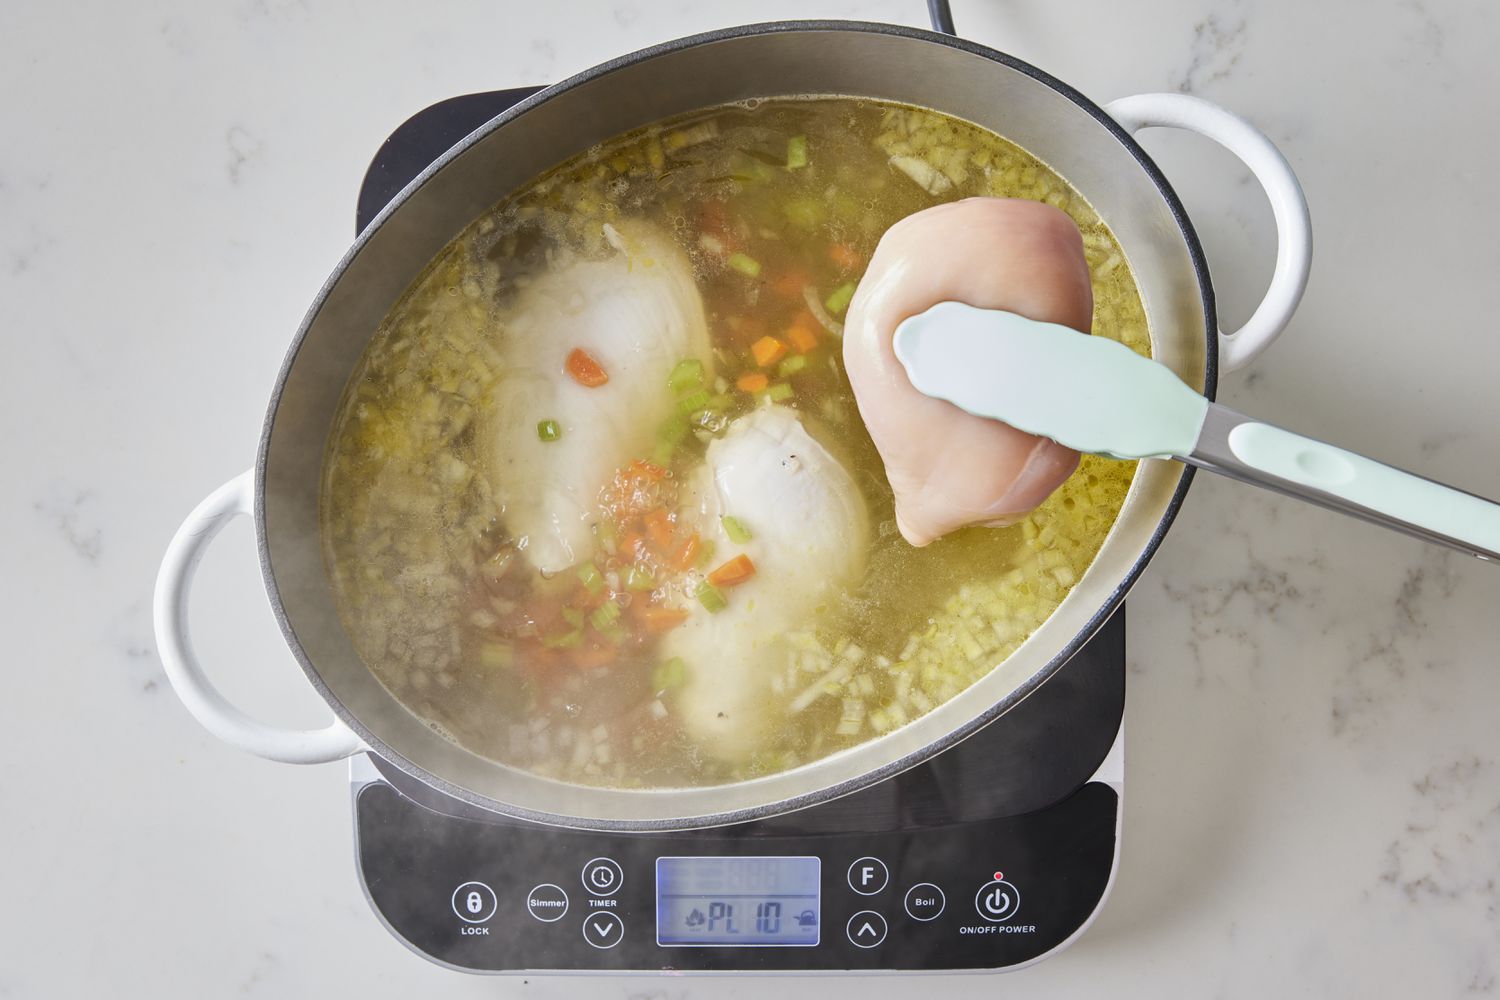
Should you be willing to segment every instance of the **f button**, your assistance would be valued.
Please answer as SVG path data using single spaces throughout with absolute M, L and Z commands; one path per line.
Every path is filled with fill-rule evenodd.
M 852 863 L 848 872 L 848 884 L 858 894 L 868 896 L 877 894 L 887 886 L 889 879 L 888 869 L 880 859 L 872 857 L 862 857 Z

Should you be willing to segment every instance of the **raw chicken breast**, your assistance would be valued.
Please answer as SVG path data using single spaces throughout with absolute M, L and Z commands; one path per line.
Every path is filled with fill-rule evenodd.
M 680 656 L 688 666 L 685 680 L 674 701 L 674 715 L 706 753 L 724 760 L 742 761 L 757 748 L 766 748 L 770 676 L 786 664 L 785 634 L 805 626 L 819 601 L 857 582 L 863 572 L 870 539 L 870 524 L 865 502 L 846 468 L 806 431 L 794 409 L 770 405 L 737 420 L 723 437 L 709 445 L 704 464 L 689 483 L 685 519 L 696 522 L 703 537 L 716 542 L 716 562 L 745 552 L 755 564 L 756 576 L 727 592 L 729 606 L 715 615 L 695 606 L 694 616 L 667 637 L 663 656 Z M 744 545 L 735 545 L 724 533 L 719 518 L 727 513 L 745 522 L 754 536 Z
M 504 373 L 494 388 L 481 444 L 485 472 L 509 533 L 525 540 L 524 555 L 542 573 L 562 571 L 589 554 L 599 492 L 618 468 L 651 451 L 654 432 L 674 408 L 665 380 L 675 364 L 685 358 L 698 358 L 712 377 L 712 355 L 702 301 L 689 262 L 667 233 L 642 222 L 606 228 L 616 254 L 605 260 L 575 262 L 550 271 L 522 290 L 501 321 L 500 349 Z M 593 389 L 577 383 L 564 369 L 565 360 L 578 347 L 599 361 L 609 381 Z M 540 441 L 537 424 L 554 419 L 562 432 L 556 441 Z
M 845 363 L 861 414 L 882 457 L 895 496 L 897 522 L 903 537 L 918 547 L 967 524 L 1011 524 L 1045 500 L 1076 468 L 1079 455 L 1070 449 L 921 394 L 910 383 L 892 348 L 898 323 L 942 301 L 960 301 L 977 307 L 1004 309 L 1032 319 L 1066 325 L 1087 333 L 1091 327 L 1092 291 L 1079 230 L 1065 213 L 1042 203 L 1014 199 L 974 198 L 922 210 L 893 225 L 883 236 L 848 311 L 843 348 Z

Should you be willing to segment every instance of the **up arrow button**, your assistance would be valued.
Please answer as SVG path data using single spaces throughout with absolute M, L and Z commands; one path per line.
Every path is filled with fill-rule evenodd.
M 876 912 L 867 910 L 855 913 L 850 919 L 846 927 L 847 936 L 852 944 L 865 949 L 873 948 L 883 943 L 887 934 L 887 924 L 884 918 Z

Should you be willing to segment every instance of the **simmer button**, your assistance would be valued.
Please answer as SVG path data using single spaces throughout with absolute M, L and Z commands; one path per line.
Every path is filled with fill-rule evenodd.
M 549 923 L 558 921 L 567 913 L 569 902 L 566 892 L 555 884 L 545 883 L 535 887 L 528 893 L 526 903 L 528 911 L 532 917 L 540 921 Z

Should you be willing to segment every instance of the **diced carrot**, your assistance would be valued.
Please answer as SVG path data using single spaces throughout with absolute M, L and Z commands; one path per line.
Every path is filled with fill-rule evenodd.
M 666 632 L 680 625 L 687 620 L 689 613 L 686 609 L 645 606 L 635 613 L 645 631 L 650 634 L 658 634 Z
M 829 254 L 832 260 L 840 267 L 846 270 L 850 270 L 858 266 L 861 257 L 850 247 L 842 244 L 835 243 L 830 246 Z
M 574 348 L 566 358 L 565 369 L 568 375 L 581 385 L 591 388 L 602 386 L 608 382 L 608 374 L 596 359 L 581 348 Z
M 517 661 L 532 674 L 545 676 L 562 661 L 562 651 L 546 648 L 538 641 L 530 640 L 521 644 L 520 652 Z
M 644 554 L 645 546 L 645 535 L 639 531 L 631 531 L 622 538 L 619 552 L 629 557 L 637 560 Z
M 709 201 L 702 204 L 699 214 L 699 227 L 701 232 L 716 236 L 723 234 L 726 229 L 725 206 L 724 201 Z
M 794 270 L 784 272 L 771 283 L 772 290 L 781 297 L 796 300 L 801 298 L 809 282 L 808 276 L 803 272 Z
M 670 548 L 673 538 L 674 528 L 670 518 L 665 509 L 658 508 L 645 515 L 644 522 L 651 539 L 659 549 L 666 551 Z
M 684 571 L 691 569 L 695 565 L 701 546 L 701 542 L 697 533 L 693 533 L 677 550 L 672 558 L 672 564 L 677 568 Z
M 753 393 L 764 390 L 769 382 L 768 376 L 760 371 L 742 375 L 736 381 L 736 387 L 744 392 Z
M 578 646 L 571 650 L 571 660 L 576 667 L 585 669 L 609 665 L 617 659 L 618 647 L 612 644 L 597 644 L 587 643 Z
M 754 576 L 756 571 L 753 563 L 748 556 L 742 553 L 722 564 L 708 574 L 708 582 L 717 587 L 731 587 L 744 583 Z
M 631 462 L 630 470 L 635 472 L 652 481 L 657 481 L 666 477 L 668 470 L 661 466 L 649 461 L 637 459 Z
M 818 344 L 817 326 L 814 320 L 805 313 L 800 315 L 787 330 L 785 335 L 792 348 L 799 354 L 805 354 L 812 350 Z
M 765 336 L 755 342 L 752 346 L 752 355 L 757 365 L 761 367 L 766 367 L 779 361 L 787 352 L 786 344 L 774 337 Z

